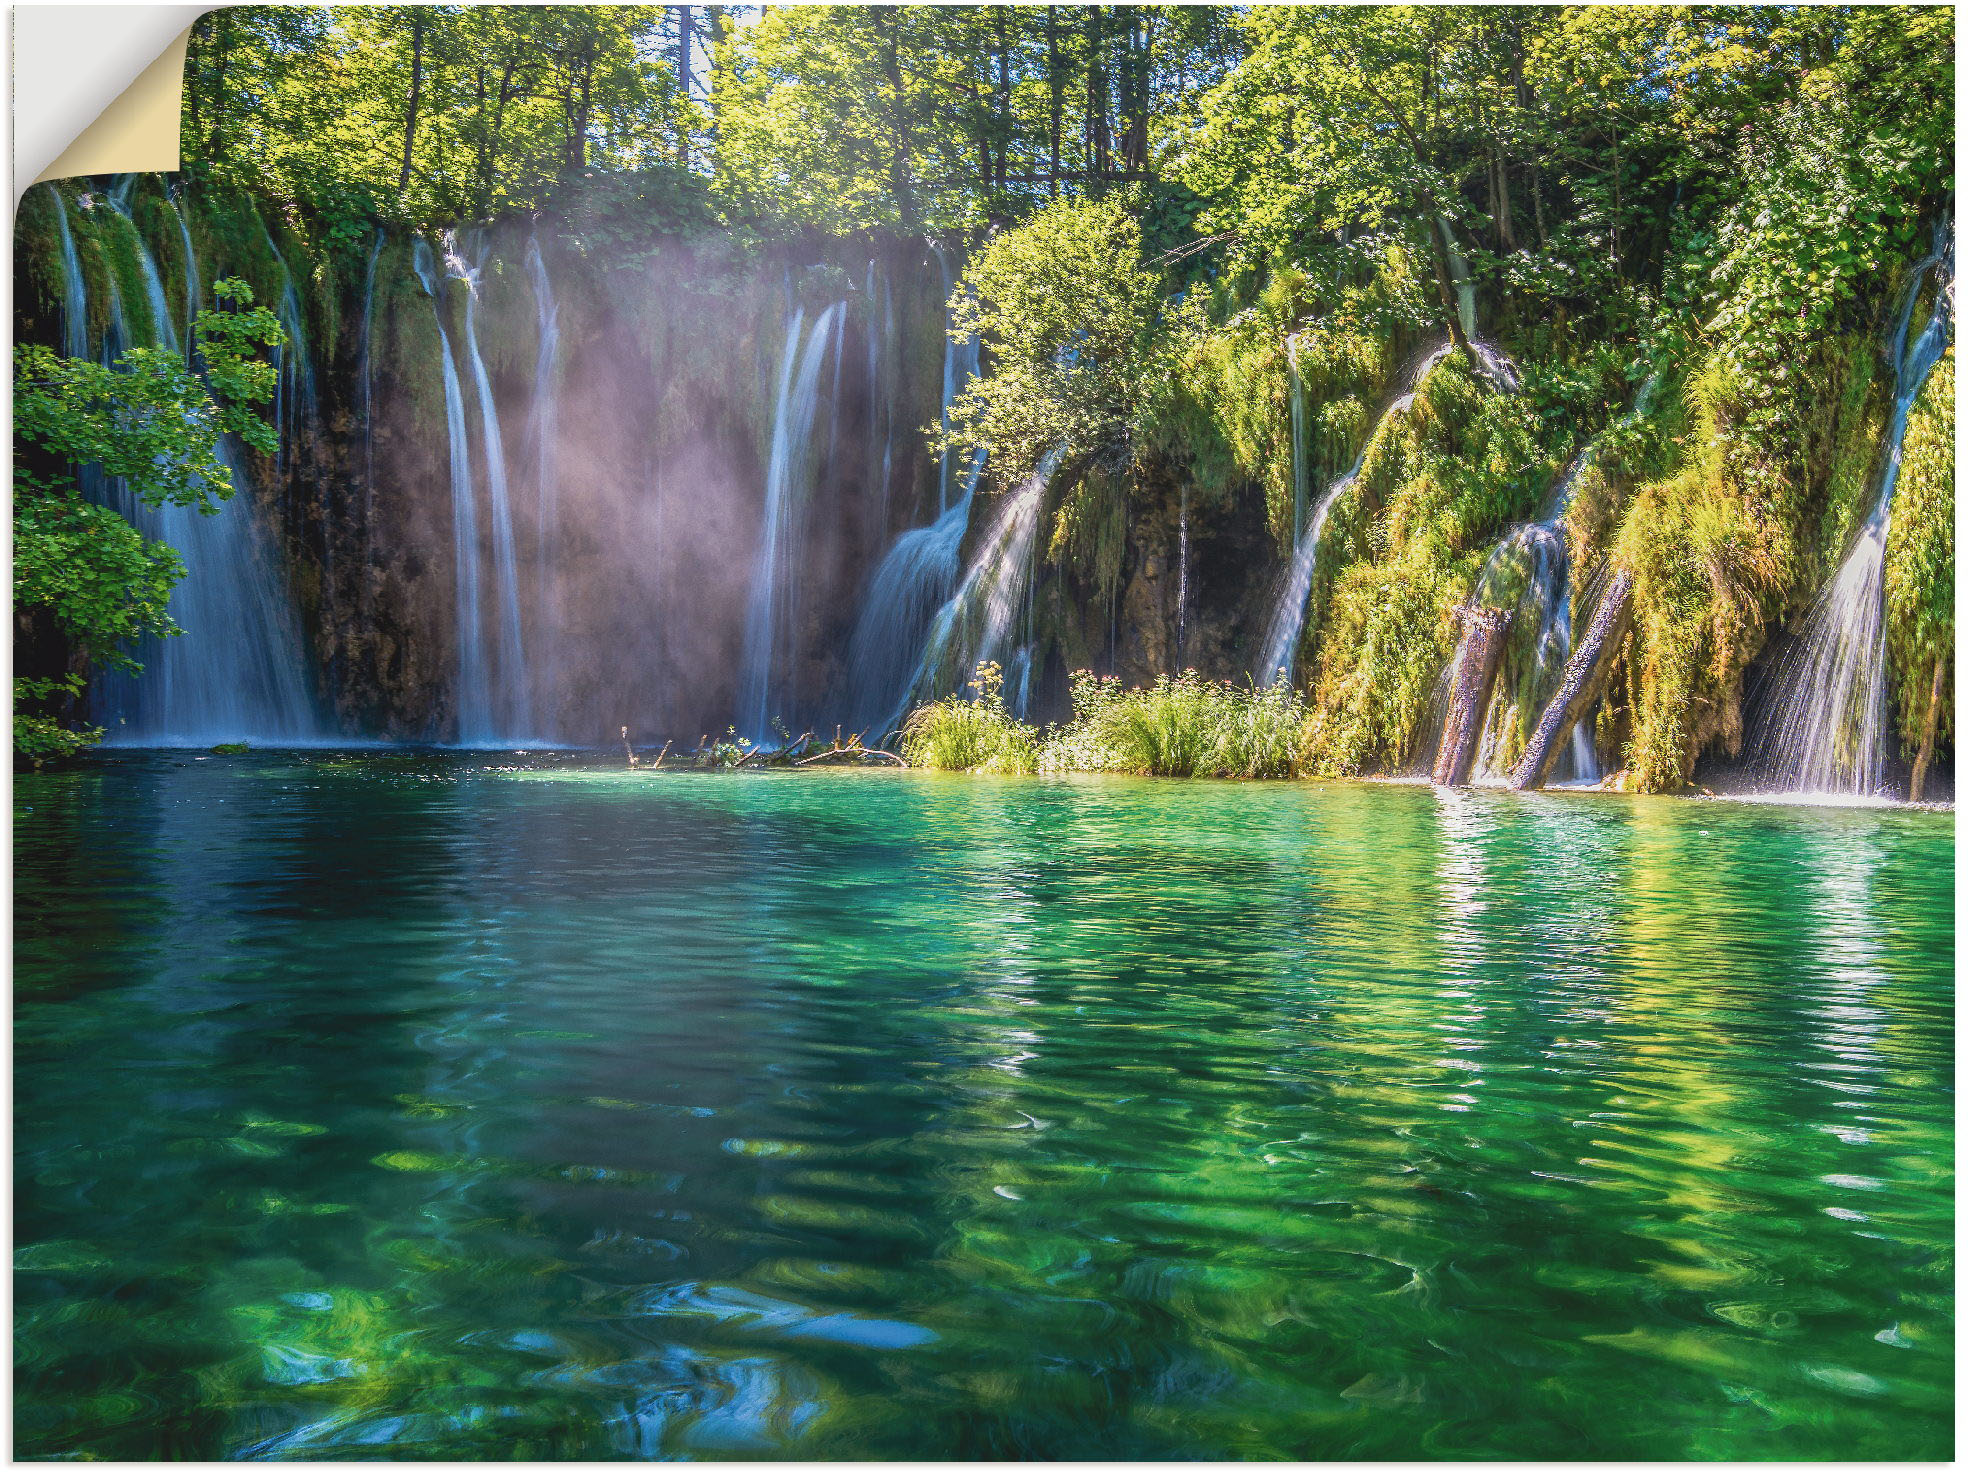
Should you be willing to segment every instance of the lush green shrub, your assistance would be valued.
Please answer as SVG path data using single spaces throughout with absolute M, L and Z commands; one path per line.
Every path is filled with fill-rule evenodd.
M 17 760 L 37 769 L 68 762 L 101 740 L 104 733 L 100 727 L 67 728 L 52 716 L 23 707 L 81 693 L 81 678 L 42 679 L 14 678 L 13 748 Z
M 1299 749 L 1308 711 L 1302 696 L 1288 687 L 1262 689 L 1207 680 L 1190 671 L 1145 688 L 1123 689 L 1118 680 L 1080 671 L 1073 676 L 1074 719 L 1047 742 L 1044 764 L 1048 770 L 1111 771 L 1153 776 L 1249 778 L 1289 777 L 1297 774 Z
M 1011 715 L 1002 702 L 1002 670 L 994 661 L 979 666 L 966 694 L 958 694 L 915 708 L 904 721 L 901 736 L 902 755 L 909 765 L 951 771 L 983 771 L 1027 773 L 1037 771 L 1040 734 Z

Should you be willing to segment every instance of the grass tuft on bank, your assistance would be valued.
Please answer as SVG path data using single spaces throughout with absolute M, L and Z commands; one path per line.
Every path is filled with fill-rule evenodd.
M 1118 680 L 1080 671 L 1072 676 L 1073 714 L 1066 724 L 1042 728 L 1020 721 L 1003 704 L 1001 670 L 986 662 L 963 693 L 917 707 L 904 722 L 901 753 L 910 765 L 941 770 L 996 773 L 1107 772 L 1152 776 L 1246 779 L 1288 778 L 1300 775 L 1310 708 L 1301 694 L 1287 686 L 1264 688 L 1208 680 L 1189 670 L 1142 688 L 1124 688 Z

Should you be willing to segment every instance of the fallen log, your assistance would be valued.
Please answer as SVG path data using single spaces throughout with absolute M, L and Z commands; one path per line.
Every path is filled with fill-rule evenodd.
M 1433 776 L 1436 785 L 1465 786 L 1501 660 L 1512 611 L 1461 607 L 1454 612 L 1464 631 L 1457 656 L 1444 731 Z
M 1510 780 L 1515 790 L 1537 789 L 1545 783 L 1553 761 L 1570 736 L 1571 730 L 1601 696 L 1631 621 L 1633 581 L 1631 573 L 1623 570 L 1613 576 L 1584 637 L 1565 665 L 1558 689 L 1544 711 Z

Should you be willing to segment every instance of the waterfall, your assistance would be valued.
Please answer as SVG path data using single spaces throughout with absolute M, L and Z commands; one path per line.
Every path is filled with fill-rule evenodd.
M 316 404 L 315 386 L 303 313 L 291 270 L 262 219 L 261 227 L 267 248 L 281 271 L 282 285 L 278 301 L 271 303 L 289 341 L 274 353 L 277 372 L 274 417 L 280 431 L 279 468 L 284 472 L 291 447 L 292 432 L 298 424 L 313 420 Z
M 1456 296 L 1458 317 L 1464 339 L 1473 344 L 1477 338 L 1477 319 L 1473 280 L 1466 259 L 1456 243 L 1450 223 L 1446 216 L 1436 215 L 1436 223 L 1444 248 L 1452 284 Z
M 1291 683 L 1312 589 L 1323 528 L 1337 499 L 1358 480 L 1368 449 L 1384 425 L 1410 408 L 1426 375 L 1449 354 L 1450 345 L 1440 344 L 1427 349 L 1406 374 L 1407 388 L 1391 401 L 1367 436 L 1353 465 L 1326 488 L 1294 548 L 1293 556 L 1271 618 L 1259 666 L 1254 673 L 1260 685 Z
M 373 350 L 374 294 L 377 271 L 386 233 L 379 227 L 375 233 L 364 276 L 359 374 L 362 395 L 363 493 L 362 542 L 365 569 L 360 581 L 360 602 L 366 614 L 369 607 L 371 583 L 367 568 L 373 563 L 374 507 L 374 407 Z
M 1596 457 L 1596 446 L 1589 445 L 1570 461 L 1557 483 L 1543 521 L 1516 526 L 1506 533 L 1487 561 L 1470 600 L 1471 607 L 1498 607 L 1499 585 L 1509 570 L 1527 560 L 1530 573 L 1512 606 L 1519 622 L 1534 618 L 1537 635 L 1533 645 L 1532 708 L 1519 714 L 1533 717 L 1557 683 L 1572 653 L 1572 581 L 1565 521 L 1579 478 Z M 1476 767 L 1481 778 L 1500 781 L 1509 775 L 1509 767 L 1501 761 L 1504 715 L 1513 705 L 1501 701 L 1494 703 Z M 1570 741 L 1571 781 L 1596 781 L 1601 774 L 1587 719 L 1573 725 Z M 1641 385 L 1622 423 L 1631 426 L 1647 414 L 1658 379 L 1651 374 Z
M 64 355 L 73 358 L 87 358 L 89 354 L 89 330 L 87 317 L 86 284 L 70 225 L 66 204 L 59 186 L 49 185 L 49 192 L 55 204 L 63 257 L 64 287 Z
M 986 458 L 980 451 L 969 456 L 959 497 L 949 501 L 947 480 L 939 483 L 939 514 L 931 524 L 901 532 L 872 575 L 848 650 L 848 715 L 855 728 L 881 736 L 900 721 L 915 682 L 932 619 L 954 592 L 960 570 L 960 551 Z M 941 409 L 942 423 L 947 427 L 951 403 L 978 372 L 978 346 L 974 338 L 965 339 L 961 352 L 949 332 L 948 308 L 950 280 L 947 264 L 943 264 L 946 309 Z M 892 446 L 892 424 L 883 459 L 883 505 Z M 892 339 L 894 328 L 892 299 L 888 304 L 884 333 Z M 939 459 L 939 476 L 947 477 L 950 458 L 946 449 Z
M 439 337 L 448 434 L 453 541 L 456 624 L 459 650 L 459 678 L 456 699 L 459 741 L 469 744 L 488 740 L 492 729 L 490 692 L 491 682 L 485 659 L 479 608 L 480 573 L 476 499 L 461 384 L 448 331 L 445 327 L 432 254 L 427 243 L 420 238 L 413 249 L 413 266 L 427 294 L 431 296 Z
M 478 403 L 486 497 L 493 545 L 498 644 L 497 680 L 490 701 L 493 726 L 483 736 L 494 741 L 525 740 L 533 734 L 530 688 L 521 622 L 516 545 L 504 443 L 496 403 L 479 346 L 477 331 L 479 269 L 468 262 L 454 239 L 447 239 L 446 267 L 450 274 L 466 284 L 462 342 L 469 361 Z
M 770 736 L 772 719 L 787 715 L 791 692 L 781 686 L 792 662 L 792 646 L 797 640 L 797 575 L 804 562 L 803 537 L 811 436 L 818 405 L 819 376 L 845 303 L 835 303 L 824 310 L 803 337 L 804 310 L 795 306 L 789 318 L 778 377 L 762 530 L 748 606 L 739 691 L 740 726 L 744 733 L 761 743 Z
M 894 412 L 889 396 L 892 389 L 895 325 L 892 296 L 886 272 L 879 272 L 872 256 L 866 270 L 864 296 L 867 312 L 866 337 L 866 379 L 869 408 L 866 474 L 872 490 L 872 508 L 865 521 L 871 552 L 888 536 Z
M 1885 796 L 1886 687 L 1884 567 L 1891 511 L 1908 417 L 1931 371 L 1951 341 L 1952 238 L 1948 221 L 1937 226 L 1935 250 L 1916 264 L 1885 352 L 1894 370 L 1896 394 L 1874 506 L 1855 543 L 1813 608 L 1796 643 L 1775 670 L 1756 751 L 1761 766 L 1779 789 L 1799 793 L 1857 796 Z M 1930 317 L 1918 337 L 1908 344 L 1913 312 L 1927 280 L 1939 272 Z
M 170 597 L 169 613 L 182 632 L 169 638 L 145 640 L 137 655 L 146 667 L 141 675 L 107 674 L 98 683 L 111 744 L 208 745 L 241 739 L 272 745 L 328 739 L 303 678 L 303 646 L 295 613 L 283 590 L 238 452 L 229 439 L 221 436 L 216 449 L 232 483 L 232 499 L 213 516 L 191 506 L 141 506 L 120 487 L 109 488 L 112 504 L 142 532 L 173 547 L 185 565 L 185 576 Z M 132 229 L 156 347 L 183 351 L 152 250 Z M 136 345 L 120 296 L 112 297 L 112 333 L 124 345 Z M 110 192 L 111 205 L 126 213 L 129 189 Z M 187 234 L 188 281 L 197 281 Z
M 557 374 L 559 342 L 558 308 L 537 238 L 528 240 L 527 265 L 537 307 L 538 343 L 532 404 L 533 413 L 532 436 L 535 455 L 534 477 L 537 500 L 536 552 L 542 596 L 549 583 L 549 569 L 554 549 L 555 507 L 557 488 L 555 481 L 559 426 L 558 379 Z
M 978 373 L 980 366 L 980 343 L 974 335 L 955 336 L 946 320 L 940 423 L 946 436 L 951 425 L 950 412 L 954 400 Z M 939 513 L 948 510 L 950 503 L 950 452 L 946 445 L 939 457 Z M 946 308 L 956 289 L 947 258 L 941 247 L 932 243 L 931 247 L 939 264 Z M 969 483 L 974 485 L 979 467 L 976 455 L 971 456 L 972 463 L 964 472 Z
M 1182 668 L 1186 633 L 1186 615 L 1189 593 L 1189 487 L 1186 478 L 1180 488 L 1178 524 L 1178 580 L 1175 630 L 1175 660 L 1178 671 Z
M 1290 454 L 1293 503 L 1292 542 L 1295 548 L 1303 533 L 1305 515 L 1310 495 L 1310 449 L 1299 361 L 1299 334 L 1291 334 L 1286 337 L 1289 388 Z
M 1535 667 L 1533 689 L 1540 693 L 1553 685 L 1571 653 L 1570 586 L 1568 544 L 1562 521 L 1570 484 L 1579 469 L 1576 461 L 1560 482 L 1558 509 L 1547 520 L 1516 526 L 1500 542 L 1487 561 L 1467 606 L 1472 609 L 1506 609 L 1537 621 L 1532 655 Z M 1508 771 L 1500 761 L 1502 725 L 1492 717 L 1485 726 L 1475 770 L 1484 779 L 1501 779 Z M 1507 604 L 1501 601 L 1498 586 L 1515 568 L 1527 562 L 1529 570 L 1522 590 Z M 1494 717 L 1509 707 L 1499 698 L 1489 714 Z
M 962 497 L 930 525 L 902 532 L 875 571 L 848 649 L 849 687 L 847 707 L 850 722 L 869 739 L 880 739 L 898 723 L 933 618 L 952 594 L 960 571 L 960 552 L 971 510 L 973 481 Z
M 531 428 L 535 498 L 534 658 L 551 670 L 558 647 L 553 641 L 560 624 L 553 565 L 559 549 L 558 527 L 559 487 L 557 478 L 560 428 L 560 333 L 557 301 L 537 237 L 528 238 L 526 263 L 535 300 L 538 340 L 531 403 Z
M 188 354 L 194 350 L 193 329 L 201 293 L 201 283 L 196 253 L 191 234 L 184 200 L 181 189 L 171 200 L 181 239 L 186 272 L 185 305 L 185 347 Z
M 1004 499 L 958 588 L 936 613 L 909 698 L 928 699 L 940 689 L 961 688 L 979 662 L 996 661 L 1005 669 L 1004 699 L 1014 714 L 1023 716 L 1029 704 L 1031 664 L 1032 560 L 1043 497 L 1062 453 L 1055 447 L 1018 488 Z M 1014 624 L 1024 624 L 1014 644 Z

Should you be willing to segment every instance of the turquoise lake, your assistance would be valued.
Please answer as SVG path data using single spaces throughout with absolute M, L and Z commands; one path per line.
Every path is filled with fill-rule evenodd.
M 1953 814 L 1357 784 L 966 778 L 914 772 L 651 773 L 574 755 L 140 753 L 15 782 L 16 1454 L 27 1458 L 1947 1458 L 1953 1451 Z

